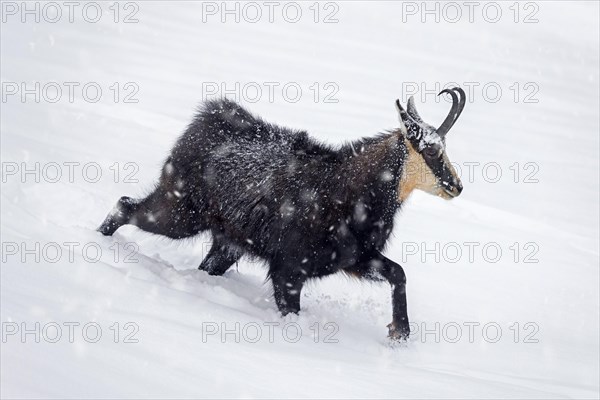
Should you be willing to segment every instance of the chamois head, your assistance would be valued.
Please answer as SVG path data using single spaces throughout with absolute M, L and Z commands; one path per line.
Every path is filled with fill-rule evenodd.
M 466 99 L 465 92 L 460 88 L 456 87 L 450 90 L 445 88 L 438 94 L 447 93 L 452 97 L 453 103 L 449 114 L 440 126 L 436 128 L 424 122 L 417 112 L 413 96 L 409 98 L 406 111 L 397 99 L 396 103 L 400 116 L 400 131 L 405 142 L 408 153 L 398 191 L 399 201 L 405 200 L 413 189 L 419 189 L 446 199 L 457 197 L 461 193 L 463 186 L 455 170 L 451 164 L 446 154 L 445 137 L 460 115 L 464 107 Z M 460 94 L 460 100 L 456 93 Z

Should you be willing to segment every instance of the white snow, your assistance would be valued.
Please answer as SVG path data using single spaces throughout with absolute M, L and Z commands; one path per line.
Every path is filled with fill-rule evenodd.
M 138 23 L 115 23 L 107 2 L 100 22 L 85 22 L 78 7 L 71 24 L 65 15 L 56 23 L 5 14 L 1 34 L 2 265 L 1 270 L 1 394 L 3 398 L 323 397 L 348 398 L 599 398 L 599 388 L 599 6 L 597 2 L 537 2 L 536 23 L 522 22 L 534 9 L 519 2 L 519 23 L 513 23 L 512 2 L 500 3 L 503 14 L 499 23 L 486 23 L 478 7 L 471 24 L 466 7 L 459 23 L 421 21 L 421 15 L 402 14 L 407 2 L 319 2 L 320 22 L 334 11 L 337 23 L 313 23 L 312 3 L 299 3 L 304 15 L 298 23 L 285 22 L 277 8 L 272 24 L 262 2 L 263 18 L 255 23 L 205 13 L 222 2 L 136 2 Z M 400 215 L 386 254 L 406 269 L 409 315 L 416 331 L 407 345 L 390 345 L 386 337 L 391 316 L 390 285 L 362 283 L 339 274 L 310 284 L 303 290 L 301 316 L 279 317 L 261 263 L 244 259 L 221 278 L 196 270 L 211 244 L 208 235 L 178 243 L 124 226 L 111 238 L 94 231 L 121 195 L 140 197 L 151 191 L 170 148 L 190 121 L 201 99 L 236 90 L 236 82 L 244 105 L 270 122 L 305 130 L 327 143 L 338 143 L 399 126 L 393 101 L 415 94 L 418 110 L 427 123 L 440 124 L 450 105 L 432 93 L 459 83 L 470 97 L 462 115 L 447 137 L 447 153 L 461 173 L 465 191 L 451 202 L 421 193 L 414 194 Z M 102 88 L 102 98 L 94 103 L 83 100 L 82 88 L 91 81 Z M 41 101 L 28 94 L 22 102 L 21 84 L 33 89 L 40 81 Z M 136 10 L 120 3 L 119 21 Z M 289 101 L 299 86 L 303 92 L 298 102 Z M 73 101 L 69 101 L 69 82 L 76 82 Z M 503 97 L 491 102 L 499 86 Z M 93 344 L 99 326 L 102 336 Z M 257 86 L 263 91 L 255 102 Z

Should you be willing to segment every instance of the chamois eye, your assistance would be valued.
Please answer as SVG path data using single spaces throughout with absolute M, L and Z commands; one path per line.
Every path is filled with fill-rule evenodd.
M 433 158 L 437 156 L 438 154 L 438 149 L 434 147 L 426 147 L 423 151 L 424 154 L 428 157 Z

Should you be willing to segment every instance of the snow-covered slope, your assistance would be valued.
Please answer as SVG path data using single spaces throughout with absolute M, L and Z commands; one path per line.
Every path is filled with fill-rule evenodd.
M 303 13 L 296 24 L 293 4 L 280 2 L 269 22 L 268 6 L 259 2 L 262 20 L 252 23 L 256 11 L 239 2 L 240 21 L 220 12 L 221 2 L 117 3 L 116 24 L 114 3 L 102 3 L 103 13 L 98 23 L 87 22 L 80 7 L 74 10 L 72 24 L 63 4 L 61 21 L 51 24 L 52 10 L 48 8 L 39 23 L 4 4 L 1 31 L 2 262 L 1 273 L 1 397 L 354 397 L 599 398 L 599 7 L 597 2 L 498 3 L 502 14 L 494 24 L 496 10 L 482 2 L 473 12 L 461 5 L 462 19 L 452 24 L 457 12 L 442 3 L 427 3 L 442 13 L 439 23 L 416 2 L 353 2 L 297 3 Z M 335 276 L 311 284 L 303 291 L 301 316 L 279 317 L 262 265 L 245 260 L 221 277 L 212 277 L 196 269 L 211 243 L 208 235 L 178 243 L 125 226 L 108 239 L 94 230 L 121 195 L 141 196 L 152 187 L 166 154 L 202 99 L 221 95 L 236 98 L 269 121 L 305 130 L 328 143 L 338 143 L 398 126 L 393 100 L 406 101 L 412 87 L 421 88 L 416 96 L 420 112 L 430 123 L 439 124 L 450 106 L 432 94 L 451 81 L 472 89 L 465 111 L 448 137 L 448 155 L 460 167 L 465 188 L 460 198 L 447 202 L 417 192 L 398 216 L 397 229 L 386 254 L 404 266 L 408 277 L 409 314 L 416 330 L 408 345 L 390 345 L 386 337 L 391 311 L 389 287 Z M 22 86 L 32 89 L 40 82 L 40 100 L 30 93 L 22 100 Z M 103 98 L 91 103 L 98 86 Z M 94 19 L 94 9 L 86 9 L 86 19 Z M 58 85 L 63 95 L 53 103 Z M 138 23 L 122 23 L 128 15 Z

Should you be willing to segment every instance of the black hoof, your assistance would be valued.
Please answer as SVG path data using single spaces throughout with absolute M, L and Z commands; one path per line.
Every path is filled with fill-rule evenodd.
M 105 236 L 112 236 L 114 233 L 120 226 L 109 216 L 102 224 L 101 226 L 96 229 L 99 232 Z
M 299 315 L 299 309 L 286 308 L 282 308 L 279 310 L 283 318 L 290 314 L 295 315 Z
M 391 340 L 398 341 L 408 341 L 410 334 L 410 328 L 408 324 L 398 326 L 393 322 L 387 325 L 389 331 L 388 336 Z
M 122 196 L 101 225 L 96 230 L 106 236 L 112 236 L 117 229 L 128 221 L 131 216 L 135 211 L 138 202 L 136 200 L 126 196 Z

